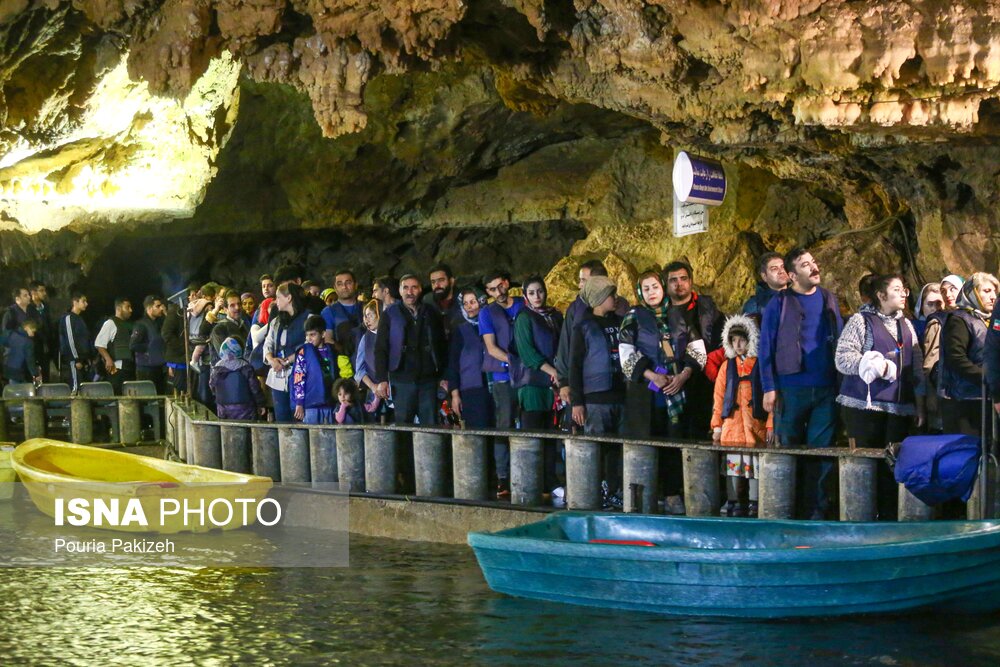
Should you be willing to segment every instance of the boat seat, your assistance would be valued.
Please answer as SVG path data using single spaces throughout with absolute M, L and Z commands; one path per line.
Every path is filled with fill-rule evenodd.
M 92 411 L 95 418 L 106 417 L 110 423 L 109 442 L 118 442 L 119 426 L 118 406 L 111 383 L 107 382 L 89 382 L 80 384 L 79 395 L 88 398 L 107 398 L 107 401 L 92 401 Z
M 65 401 L 45 401 L 46 419 L 49 425 L 69 427 L 68 421 L 70 417 L 70 405 L 69 400 L 72 395 L 72 388 L 67 383 L 45 383 L 38 386 L 35 396 L 45 398 L 67 398 Z
M 35 396 L 35 387 L 33 383 L 11 383 L 4 386 L 2 393 L 2 399 L 9 399 L 30 398 Z M 20 403 L 11 403 L 7 405 L 9 418 L 13 422 L 19 423 L 23 421 L 23 405 Z
M 150 381 L 128 381 L 123 383 L 123 396 L 135 398 L 151 398 L 157 396 L 156 385 Z M 160 414 L 161 407 L 158 401 L 149 401 L 143 403 L 142 410 L 143 415 L 148 418 L 153 430 L 153 439 L 158 440 L 162 438 L 162 419 Z

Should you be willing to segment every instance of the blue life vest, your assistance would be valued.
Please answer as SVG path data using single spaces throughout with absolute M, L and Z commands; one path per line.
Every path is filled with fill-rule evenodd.
M 662 367 L 671 373 L 676 372 L 676 363 L 680 362 L 685 346 L 681 346 L 682 341 L 677 338 L 670 339 L 671 349 L 673 353 L 673 359 L 668 362 L 666 354 L 661 345 L 663 338 L 660 329 L 660 324 L 655 314 L 647 308 L 639 306 L 633 309 L 637 325 L 637 336 L 635 345 L 640 353 L 651 360 L 655 367 Z
M 841 394 L 865 402 L 870 388 L 872 400 L 886 403 L 913 404 L 915 399 L 913 383 L 912 354 L 914 341 L 904 318 L 896 320 L 897 326 L 902 338 L 902 345 L 898 343 L 887 330 L 880 317 L 873 312 L 864 312 L 863 316 L 867 330 L 872 333 L 873 343 L 872 350 L 880 353 L 897 364 L 897 379 L 892 382 L 880 378 L 867 385 L 860 376 L 856 374 L 845 376 L 841 386 Z
M 774 352 L 775 358 L 775 368 L 778 375 L 793 375 L 803 371 L 803 357 L 801 336 L 804 314 L 798 299 L 794 295 L 790 287 L 778 292 L 779 321 Z M 840 334 L 837 319 L 839 309 L 836 299 L 832 293 L 821 287 L 817 287 L 824 300 L 823 314 L 827 319 L 827 343 L 831 348 L 830 360 L 834 359 L 837 342 Z
M 763 392 L 760 374 L 760 362 L 756 362 L 749 375 L 740 377 L 736 358 L 728 358 L 725 393 L 721 415 L 723 419 L 729 418 L 735 410 L 739 382 L 747 381 L 751 383 L 751 402 L 750 406 L 753 418 L 757 420 L 767 420 L 768 414 L 763 407 Z
M 978 473 L 981 450 L 980 439 L 974 436 L 955 434 L 912 436 L 903 440 L 894 470 L 896 482 L 904 484 L 908 491 L 926 504 L 933 505 L 955 499 L 967 501 L 971 495 L 973 485 Z
M 486 354 L 484 344 L 477 327 L 463 319 L 462 323 L 455 328 L 452 334 L 452 345 L 459 346 L 458 376 L 461 390 L 466 390 L 484 387 L 483 361 Z
M 947 362 L 948 348 L 944 329 L 952 316 L 961 319 L 969 331 L 970 341 L 967 353 L 969 360 L 976 365 L 983 366 L 984 360 L 984 350 L 986 334 L 986 324 L 975 315 L 964 309 L 951 312 L 942 329 L 940 359 L 940 383 L 938 389 L 939 396 L 957 400 L 967 400 L 980 399 L 982 395 L 981 382 L 973 382 L 961 376 L 950 368 Z
M 580 328 L 585 344 L 586 350 L 582 364 L 583 390 L 585 395 L 609 391 L 613 388 L 615 375 L 622 373 L 621 367 L 612 360 L 614 351 L 608 347 L 608 341 L 601 327 L 593 317 L 582 315 L 575 325 Z
M 330 349 L 330 369 L 331 373 L 328 378 L 324 378 L 320 357 L 316 347 L 310 344 L 303 344 L 296 353 L 304 356 L 306 365 L 305 388 L 303 403 L 303 408 L 331 407 L 334 402 L 332 394 L 327 392 L 328 380 L 331 387 L 336 379 L 336 352 Z
M 216 405 L 250 405 L 254 403 L 248 384 L 248 378 L 238 370 L 217 367 L 218 379 L 216 383 Z

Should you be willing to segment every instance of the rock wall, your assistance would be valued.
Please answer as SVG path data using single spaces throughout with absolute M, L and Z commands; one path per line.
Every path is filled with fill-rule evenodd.
M 423 267 L 432 259 L 448 259 L 469 277 L 498 262 L 519 272 L 546 271 L 557 302 L 573 295 L 575 262 L 592 257 L 610 258 L 624 290 L 637 269 L 683 257 L 696 267 L 695 283 L 733 310 L 752 289 L 754 255 L 808 244 L 826 270 L 825 280 L 853 308 L 857 278 L 866 271 L 902 270 L 913 288 L 944 273 L 997 269 L 1000 2 L 957 5 L 939 0 L 693 2 L 689 0 L 424 0 L 419 3 L 323 0 L 177 0 L 137 2 L 21 0 L 0 11 L 0 225 L 24 231 L 25 198 L 14 198 L 14 183 L 28 172 L 38 178 L 42 203 L 46 181 L 75 192 L 65 174 L 101 172 L 113 184 L 115 175 L 177 151 L 136 134 L 164 114 L 150 101 L 128 117 L 125 129 L 86 135 L 88 104 L 113 73 L 127 72 L 147 100 L 176 100 L 171 127 L 190 127 L 191 182 L 160 182 L 159 189 L 183 204 L 125 212 L 80 206 L 46 218 L 63 231 L 27 236 L 15 230 L 0 237 L 4 287 L 26 273 L 63 285 L 172 284 L 183 274 L 255 273 L 284 257 L 299 256 L 317 273 L 350 263 L 367 273 Z M 730 186 L 725 205 L 713 210 L 708 234 L 672 238 L 671 163 L 678 148 L 723 158 Z M 137 259 L 126 274 L 114 268 L 123 253 Z M 227 74 L 227 62 L 242 69 L 239 88 Z M 179 275 L 157 275 L 160 257 Z

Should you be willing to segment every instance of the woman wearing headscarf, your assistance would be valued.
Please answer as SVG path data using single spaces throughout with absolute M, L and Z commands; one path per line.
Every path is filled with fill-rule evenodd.
M 945 432 L 980 435 L 984 350 L 987 327 L 1000 285 L 994 275 L 980 272 L 972 275 L 962 288 L 957 301 L 957 309 L 950 314 L 944 325 L 941 340 L 941 368 L 938 395 L 942 400 L 942 418 Z
M 541 276 L 533 275 L 524 280 L 522 284 L 525 306 L 517 315 L 514 322 L 514 338 L 516 355 L 511 355 L 511 383 L 517 387 L 521 429 L 533 431 L 552 429 L 554 425 L 554 405 L 558 384 L 558 376 L 554 360 L 563 323 L 563 316 L 559 311 L 547 305 L 547 289 Z M 545 488 L 553 491 L 562 483 L 563 473 L 555 443 L 547 440 L 543 453 L 544 463 L 543 467 Z
M 924 330 L 921 336 L 921 346 L 923 354 L 923 368 L 927 383 L 927 427 L 930 432 L 941 432 L 943 427 L 938 390 L 940 375 L 941 338 L 944 322 L 955 309 L 957 300 L 964 283 L 963 279 L 955 275 L 948 275 L 939 282 L 939 293 L 942 304 L 938 311 L 925 316 Z M 918 308 L 918 312 L 923 306 L 922 302 Z
M 919 341 L 923 340 L 924 334 L 929 318 L 944 309 L 944 302 L 941 293 L 941 283 L 927 283 L 921 290 L 916 302 L 915 315 L 912 321 L 913 326 L 917 334 Z
M 486 296 L 470 288 L 465 288 L 458 293 L 462 319 L 454 322 L 449 345 L 449 361 L 445 376 L 448 382 L 452 410 L 467 428 L 476 429 L 492 428 L 494 424 L 492 396 L 482 367 L 485 349 L 479 330 L 479 313 Z
M 257 378 L 250 364 L 243 357 L 242 347 L 237 339 L 230 337 L 223 341 L 219 351 L 220 359 L 213 366 L 209 382 L 211 390 L 216 398 L 216 411 L 219 418 L 249 421 L 254 420 L 257 414 L 264 412 L 265 398 Z
M 355 371 L 354 379 L 358 387 L 366 391 L 363 416 L 366 422 L 380 421 L 382 417 L 390 417 L 387 406 L 376 394 L 377 382 L 375 378 L 375 345 L 380 319 L 380 310 L 379 303 L 372 298 L 362 309 L 364 332 L 358 343 L 354 364 Z
M 633 438 L 670 437 L 682 432 L 681 418 L 686 400 L 683 385 L 700 366 L 671 336 L 665 286 L 658 271 L 650 269 L 639 275 L 636 290 L 639 304 L 625 314 L 620 333 L 620 358 L 627 381 L 626 406 L 626 434 Z M 677 449 L 659 449 L 661 490 L 666 497 L 665 505 L 668 513 L 683 514 L 681 456 Z M 647 511 L 653 510 L 648 505 L 657 495 L 654 490 L 646 490 L 643 501 Z

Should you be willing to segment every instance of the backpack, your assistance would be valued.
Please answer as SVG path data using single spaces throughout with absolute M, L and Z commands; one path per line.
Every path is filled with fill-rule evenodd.
M 938 504 L 957 498 L 965 502 L 971 496 L 973 485 L 978 474 L 982 443 L 978 437 L 958 434 L 911 436 L 903 440 L 894 469 L 895 481 L 903 484 L 910 493 L 928 505 Z

